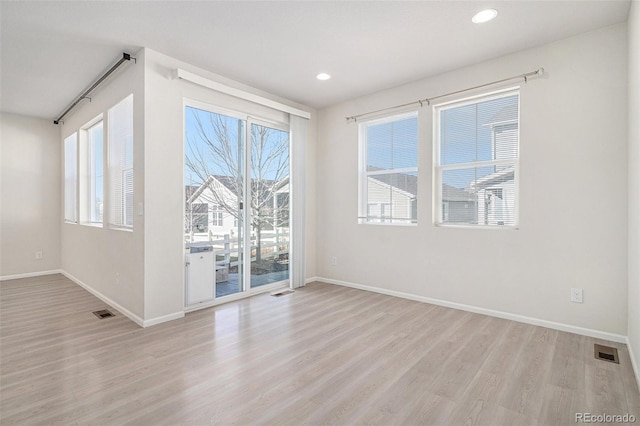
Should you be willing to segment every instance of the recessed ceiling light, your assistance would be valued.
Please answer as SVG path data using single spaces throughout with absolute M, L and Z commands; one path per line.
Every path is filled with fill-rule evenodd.
M 495 18 L 498 14 L 497 10 L 493 9 L 485 9 L 475 14 L 472 18 L 472 22 L 475 23 L 484 23 L 489 21 Z
M 325 73 L 321 73 L 316 76 L 316 77 L 318 80 L 322 80 L 322 81 L 330 79 L 332 77 L 329 74 Z

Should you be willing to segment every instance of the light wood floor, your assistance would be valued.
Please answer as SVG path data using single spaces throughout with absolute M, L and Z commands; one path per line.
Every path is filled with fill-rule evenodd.
M 188 314 L 185 318 L 143 330 L 119 313 L 114 318 L 99 320 L 90 312 L 108 307 L 100 301 L 59 274 L 50 276 L 1 282 L 0 290 L 1 424 L 190 425 L 219 424 L 442 424 L 531 425 L 575 424 L 575 412 L 633 414 L 640 420 L 640 398 L 626 347 L 617 343 L 621 365 L 593 359 L 593 342 L 608 343 L 586 337 L 465 312 L 317 282 L 286 296 L 274 297 L 267 294 Z

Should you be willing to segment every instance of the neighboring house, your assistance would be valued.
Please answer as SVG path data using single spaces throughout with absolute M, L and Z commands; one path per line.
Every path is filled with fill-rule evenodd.
M 471 184 L 470 190 L 477 194 L 478 223 L 489 225 L 515 225 L 516 221 L 515 214 L 515 167 L 511 165 L 495 166 L 495 172 L 479 179 Z M 492 128 L 492 149 L 494 159 L 498 160 L 514 158 L 512 150 L 518 149 L 518 108 L 517 103 L 503 107 L 484 125 Z
M 444 222 L 451 223 L 477 223 L 478 218 L 477 197 L 473 192 L 466 189 L 457 188 L 447 184 L 442 184 L 442 217 Z
M 240 202 L 237 195 L 239 185 L 234 182 L 232 177 L 212 175 L 200 186 L 185 186 L 185 234 L 189 234 L 191 242 L 196 236 L 198 240 L 221 238 L 225 235 L 229 235 L 233 238 L 237 233 Z M 287 177 L 280 182 L 268 181 L 261 183 L 254 183 L 252 190 L 253 195 L 259 192 L 260 196 L 253 198 L 261 204 L 258 213 L 260 217 L 261 231 L 271 231 L 276 228 L 289 228 L 289 178 Z
M 409 219 L 406 223 L 417 220 L 417 177 L 413 175 L 398 173 L 374 175 L 368 177 L 367 188 L 368 195 L 367 214 L 368 222 L 375 223 L 391 222 L 392 219 Z
M 233 187 L 229 177 L 223 176 L 210 176 L 200 187 L 190 186 L 185 186 L 185 233 L 190 235 L 192 241 L 195 236 L 202 238 L 210 239 L 237 234 L 238 198 L 232 189 Z
M 471 185 L 471 190 L 477 193 L 478 206 L 477 207 L 479 224 L 496 225 L 515 225 L 515 192 L 514 167 L 508 167 L 479 179 Z
M 472 223 L 488 225 L 515 225 L 515 167 L 511 165 L 499 165 L 494 167 L 494 172 L 472 181 L 468 188 L 457 188 L 443 183 L 442 192 L 442 217 L 444 222 L 451 223 Z M 506 160 L 514 157 L 512 150 L 517 149 L 518 127 L 518 114 L 517 103 L 500 109 L 484 126 L 491 127 L 492 157 L 496 160 Z

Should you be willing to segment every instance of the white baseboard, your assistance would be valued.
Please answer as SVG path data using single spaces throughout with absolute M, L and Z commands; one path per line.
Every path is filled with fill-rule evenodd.
M 35 272 L 19 274 L 0 276 L 0 281 L 12 280 L 15 279 L 28 278 L 42 276 L 62 273 L 62 270 L 58 269 L 54 269 L 56 270 L 51 270 Z
M 126 316 L 140 326 L 145 328 L 145 321 L 134 313 L 130 311 L 111 299 L 100 292 L 94 289 L 74 276 L 63 270 L 60 272 L 69 279 L 83 288 L 95 296 L 121 313 Z
M 640 361 L 636 359 L 636 355 L 633 351 L 633 349 L 628 336 L 626 338 L 626 345 L 628 349 L 629 355 L 637 383 L 640 387 L 640 364 L 639 366 Z
M 316 276 L 308 278 L 306 278 L 305 283 L 306 284 L 308 284 L 312 282 L 319 281 L 320 281 L 320 278 Z
M 331 284 L 338 285 L 402 298 L 425 303 L 491 316 L 548 328 L 601 339 L 619 343 L 628 343 L 627 337 L 622 335 L 565 324 L 521 315 L 453 302 L 421 296 L 349 282 L 321 277 L 314 278 L 314 280 Z
M 174 320 L 177 319 L 182 318 L 186 315 L 184 311 L 181 311 L 158 317 L 143 321 L 142 327 L 147 327 Z

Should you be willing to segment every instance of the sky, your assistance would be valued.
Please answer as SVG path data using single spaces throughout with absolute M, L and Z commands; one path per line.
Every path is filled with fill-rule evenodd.
M 226 128 L 225 132 L 228 138 L 226 144 L 229 148 L 228 155 L 237 165 L 239 154 L 243 148 L 237 142 L 243 143 L 246 122 L 239 119 L 186 106 L 185 115 L 185 131 L 186 141 L 185 152 L 187 156 L 194 157 L 193 147 L 198 146 L 208 159 L 207 166 L 211 174 L 230 176 L 235 174 L 223 162 L 215 160 L 203 141 L 197 124 L 196 115 L 200 120 L 207 135 L 214 135 L 214 128 L 211 122 L 212 117 L 220 119 L 220 124 Z M 288 148 L 279 154 L 273 151 L 278 148 L 288 144 L 288 132 L 274 129 L 270 129 L 265 143 L 260 171 L 264 179 L 280 179 L 288 174 L 288 158 L 289 152 Z M 199 185 L 203 182 L 185 164 L 185 185 Z M 256 143 L 252 142 L 252 158 L 257 158 Z M 257 167 L 252 167 L 252 177 L 256 179 Z M 252 124 L 254 131 L 265 127 Z M 221 145 L 215 137 L 213 137 L 217 144 Z

